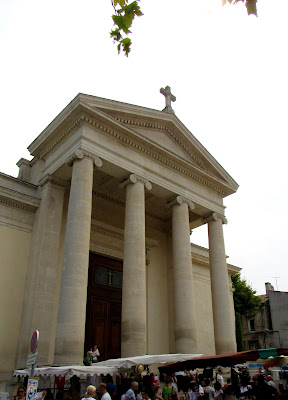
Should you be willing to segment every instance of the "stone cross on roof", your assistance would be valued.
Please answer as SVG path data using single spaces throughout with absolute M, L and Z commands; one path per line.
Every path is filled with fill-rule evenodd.
M 170 113 L 175 113 L 171 106 L 171 101 L 176 101 L 176 97 L 171 93 L 171 88 L 168 86 L 164 87 L 166 88 L 161 88 L 160 91 L 160 93 L 164 95 L 165 97 L 166 106 L 165 107 L 162 111 L 164 111 Z

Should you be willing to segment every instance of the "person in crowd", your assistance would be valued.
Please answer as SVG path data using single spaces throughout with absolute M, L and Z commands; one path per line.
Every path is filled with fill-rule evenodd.
M 108 393 L 106 384 L 104 383 L 100 383 L 98 386 L 97 391 L 98 389 L 98 396 L 99 400 L 111 400 L 110 394 Z
M 94 399 L 96 395 L 96 387 L 92 385 L 89 385 L 87 388 L 83 398 L 82 399 L 82 400 L 89 399 L 94 400 Z
M 222 389 L 226 389 L 230 384 L 231 386 L 231 379 L 229 378 L 228 377 L 226 383 L 224 383 L 224 388 Z
M 215 391 L 213 387 L 210 384 L 210 380 L 209 378 L 205 378 L 204 383 L 205 381 L 204 392 L 204 396 L 205 394 L 207 395 L 208 393 L 208 399 L 206 400 L 210 399 L 208 400 L 213 400 L 215 395 Z
M 216 372 L 216 381 L 217 381 L 221 384 L 221 388 L 225 387 L 224 386 L 224 379 L 222 375 L 223 373 L 223 371 L 221 367 L 219 367 Z
M 265 377 L 263 374 L 259 374 L 257 378 L 257 382 L 255 388 L 254 387 L 255 395 L 255 399 L 258 400 L 272 400 L 278 397 L 279 393 L 276 388 L 273 387 L 269 385 L 265 379 Z
M 159 391 L 160 387 L 160 383 L 159 381 L 154 381 L 150 387 L 149 394 L 150 399 L 153 400 L 163 400 L 163 398 L 160 394 Z
M 186 400 L 197 400 L 198 398 L 198 393 L 196 385 L 196 382 L 191 382 L 189 386 L 189 389 L 186 396 Z
M 40 397 L 41 399 L 41 396 L 42 396 L 44 391 L 47 393 L 43 396 L 43 399 L 45 396 L 45 400 L 54 400 L 54 398 L 53 393 L 52 393 L 50 388 L 48 388 L 44 390 L 41 395 Z
M 93 350 L 91 347 L 90 349 L 87 353 L 87 356 L 90 356 L 92 359 L 92 364 L 94 364 L 98 362 L 98 358 L 100 355 L 100 354 L 97 344 L 95 344 Z
M 266 380 L 268 384 L 269 385 L 275 388 L 276 389 L 277 389 L 276 386 L 275 382 L 274 382 L 272 377 L 271 375 L 267 375 L 266 378 Z
M 243 381 L 242 384 L 240 386 L 239 400 L 242 400 L 249 399 L 251 394 L 252 388 L 252 387 L 249 383 L 249 381 L 246 385 Z
M 26 387 L 24 386 L 20 386 L 17 391 L 17 395 L 12 398 L 12 400 L 25 400 L 26 396 Z
M 172 386 L 175 386 L 177 388 L 178 383 L 177 378 L 175 374 L 176 373 L 172 373 L 171 377 L 172 379 Z
M 247 380 L 250 381 L 250 375 L 248 370 L 246 366 L 241 366 L 239 369 L 239 374 L 240 382 L 244 379 L 247 383 Z
M 173 386 L 172 385 L 172 378 L 169 376 L 166 377 L 165 385 L 162 390 L 162 398 L 165 400 L 169 400 L 169 394 L 174 393 L 175 393 L 177 399 L 177 391 L 175 387 Z
M 106 379 L 107 390 L 110 395 L 111 399 L 114 400 L 117 398 L 117 386 L 113 383 L 113 379 L 111 375 L 109 374 L 107 374 Z
M 122 389 L 121 393 L 124 394 L 130 389 L 132 381 L 131 376 L 125 372 L 121 377 Z
M 145 387 L 143 387 L 141 391 L 141 396 L 142 400 L 151 400 L 149 397 L 149 392 L 147 388 Z
M 136 395 L 139 388 L 139 386 L 138 382 L 134 381 L 133 381 L 129 390 L 125 393 L 125 397 L 124 400 L 136 400 Z
M 214 391 L 215 389 L 214 399 L 218 399 L 219 395 L 222 394 L 223 394 L 223 389 L 222 391 L 221 383 L 218 381 L 217 380 L 214 384 Z
M 235 387 L 232 385 L 228 385 L 227 388 L 223 390 L 223 393 L 218 396 L 218 400 L 237 400 L 237 398 L 235 396 Z

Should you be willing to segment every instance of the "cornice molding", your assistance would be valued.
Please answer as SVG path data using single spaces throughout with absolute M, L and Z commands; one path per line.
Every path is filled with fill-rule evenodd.
M 124 243 L 124 230 L 104 223 L 99 221 L 93 220 L 91 224 L 91 231 L 115 239 Z M 150 249 L 158 245 L 159 241 L 149 238 L 145 237 L 145 244 L 146 248 Z
M 100 123 L 90 116 L 82 114 L 57 138 L 40 154 L 40 158 L 45 160 L 51 152 L 55 150 L 74 130 L 83 124 L 87 124 L 92 127 L 101 131 L 105 134 L 112 137 L 120 142 L 130 146 L 135 150 L 148 156 L 167 167 L 171 168 L 179 173 L 192 179 L 198 183 L 207 187 L 224 197 L 228 195 L 227 191 L 220 188 L 206 179 L 192 172 L 189 169 L 182 166 L 178 163 L 160 154 L 155 150 L 153 150 L 149 147 L 142 144 L 131 138 L 129 138 L 123 134 L 114 130 L 102 123 Z M 209 171 L 201 166 L 202 170 L 202 173 L 209 173 Z M 219 178 L 211 176 L 212 179 L 219 179 Z M 226 185 L 225 181 L 220 184 Z M 200 168 L 195 166 L 194 166 L 194 168 Z M 193 166 L 191 163 L 191 169 Z
M 181 140 L 167 125 L 159 124 L 155 123 L 145 122 L 139 120 L 128 118 L 130 119 L 117 117 L 116 116 L 115 120 L 123 124 L 132 126 L 136 126 L 140 128 L 154 129 L 158 131 L 161 130 L 167 132 L 169 136 L 173 139 L 173 141 L 179 145 L 185 153 L 189 155 L 196 164 L 201 168 L 210 173 L 212 173 L 205 165 L 202 160 L 193 153 Z
M 0 199 L 1 197 L 3 203 L 11 205 L 15 204 L 15 207 L 25 209 L 30 212 L 35 212 L 35 210 L 39 207 L 40 203 L 40 198 L 38 197 L 38 193 L 34 192 L 36 197 L 32 197 L 29 192 L 29 194 L 21 192 L 10 187 L 0 186 Z M 17 188 L 15 189 L 19 189 L 19 187 Z
M 28 205 L 24 205 L 12 200 L 3 198 L 0 197 L 0 203 L 4 204 L 4 205 L 16 208 L 30 213 L 35 213 L 35 208 L 29 207 Z
M 61 188 L 64 188 L 69 187 L 69 183 L 68 182 L 61 179 L 55 177 L 51 175 L 47 175 L 39 181 L 39 185 L 42 187 L 43 187 L 48 184 L 52 184 L 57 186 Z
M 123 208 L 125 208 L 125 201 L 122 200 L 116 197 L 111 196 L 101 192 L 93 190 L 92 193 L 93 196 L 100 198 L 106 201 L 110 202 Z M 156 220 L 163 223 L 166 223 L 169 218 L 170 217 L 164 217 L 155 213 L 145 210 L 145 214 L 146 216 Z
M 80 115 L 79 117 L 75 119 L 73 123 L 68 126 L 61 135 L 56 138 L 47 148 L 40 153 L 40 159 L 44 159 L 44 161 L 47 157 L 54 149 L 60 145 L 62 141 L 66 139 L 66 137 L 79 127 L 85 119 L 84 115 Z

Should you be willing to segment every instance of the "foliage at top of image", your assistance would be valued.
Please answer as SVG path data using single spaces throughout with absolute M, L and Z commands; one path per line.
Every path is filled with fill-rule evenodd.
M 131 50 L 131 46 L 132 42 L 128 35 L 131 31 L 130 29 L 134 20 L 136 16 L 142 16 L 143 14 L 140 8 L 139 3 L 140 0 L 136 0 L 128 4 L 128 0 L 112 0 L 112 5 L 114 9 L 114 13 L 112 17 L 115 27 L 116 28 L 111 30 L 110 35 L 113 40 L 118 43 L 117 47 L 119 55 L 121 49 L 127 57 Z
M 227 1 L 228 2 L 231 4 L 235 4 L 239 2 L 240 1 L 244 3 L 245 3 L 246 8 L 248 13 L 248 15 L 252 14 L 256 16 L 257 16 L 257 5 L 256 7 L 257 0 L 222 0 L 222 4 L 225 5 Z
M 131 32 L 130 28 L 136 16 L 138 17 L 143 15 L 139 5 L 140 0 L 135 0 L 128 4 L 128 0 L 111 0 L 114 9 L 114 13 L 112 16 L 115 28 L 110 31 L 110 36 L 117 45 L 118 55 L 122 50 L 127 57 L 131 50 L 132 41 L 128 36 Z M 224 6 L 227 2 L 231 4 L 236 4 L 240 1 L 246 4 L 245 5 L 249 16 L 251 14 L 257 16 L 257 5 L 256 7 L 257 0 L 221 0 Z
M 261 297 L 256 295 L 256 291 L 252 289 L 252 287 L 247 283 L 246 279 L 241 279 L 240 273 L 232 275 L 232 282 L 234 290 L 233 294 L 235 311 L 236 313 L 239 312 L 243 316 L 250 316 L 254 314 L 259 308 L 261 303 Z

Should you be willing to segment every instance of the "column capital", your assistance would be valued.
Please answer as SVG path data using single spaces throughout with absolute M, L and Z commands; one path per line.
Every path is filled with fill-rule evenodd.
M 69 166 L 72 166 L 75 160 L 80 160 L 84 158 L 88 158 L 92 160 L 94 165 L 97 167 L 101 167 L 103 163 L 101 159 L 97 156 L 85 150 L 81 149 L 77 149 L 68 159 L 65 163 Z
M 173 200 L 168 203 L 168 207 L 170 208 L 174 206 L 174 205 L 178 205 L 187 204 L 189 209 L 192 211 L 195 207 L 194 203 L 191 200 L 179 195 L 178 194 Z
M 120 188 L 123 189 L 129 184 L 134 184 L 139 182 L 142 183 L 147 190 L 151 190 L 152 188 L 152 184 L 146 179 L 140 176 L 135 174 L 131 174 L 127 179 L 120 184 Z
M 218 219 L 222 220 L 222 224 L 227 224 L 228 222 L 225 216 L 223 215 L 221 215 L 215 212 L 212 212 L 210 216 L 203 218 L 202 219 L 203 224 L 205 224 L 211 221 L 217 221 Z

